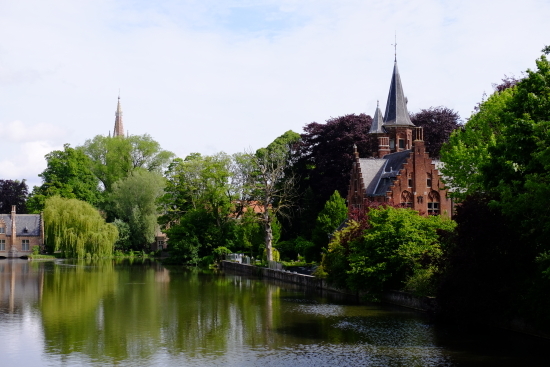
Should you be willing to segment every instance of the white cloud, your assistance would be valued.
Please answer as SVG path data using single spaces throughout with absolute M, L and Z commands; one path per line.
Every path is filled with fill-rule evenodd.
M 0 162 L 0 178 L 5 179 L 27 179 L 29 187 L 40 184 L 40 180 L 38 176 L 46 167 L 45 155 L 53 150 L 62 149 L 62 144 L 63 140 L 67 135 L 65 130 L 61 127 L 44 123 L 40 123 L 33 125 L 27 125 L 20 121 L 15 121 L 8 123 L 0 123 L 0 136 L 2 140 L 2 150 L 4 153 Z
M 0 159 L 0 178 L 5 179 L 26 179 L 30 190 L 35 185 L 40 185 L 41 181 L 38 176 L 46 167 L 46 163 L 44 156 L 48 153 L 54 150 L 63 149 L 63 147 L 49 144 L 43 141 L 37 141 L 33 142 L 27 142 L 19 145 L 9 144 L 3 146 L 13 153 L 5 159 Z

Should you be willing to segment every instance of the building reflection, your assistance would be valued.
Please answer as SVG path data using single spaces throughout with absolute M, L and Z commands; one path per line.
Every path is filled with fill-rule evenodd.
M 0 312 L 12 314 L 17 313 L 21 313 L 25 305 L 33 305 L 37 304 L 41 301 L 43 293 L 44 277 L 44 263 L 33 263 L 27 260 L 15 259 L 2 259 L 0 262 Z

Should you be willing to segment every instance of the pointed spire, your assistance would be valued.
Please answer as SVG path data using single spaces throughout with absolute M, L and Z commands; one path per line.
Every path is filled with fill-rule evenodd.
M 123 113 L 122 112 L 120 101 L 120 91 L 119 93 L 117 107 L 117 109 L 115 115 L 116 116 L 115 120 L 115 124 L 114 128 L 113 137 L 120 136 L 124 137 L 124 131 L 122 117 Z
M 384 116 L 384 126 L 414 126 L 410 119 L 406 104 L 406 98 L 405 98 L 397 65 L 396 60 L 394 63 L 394 68 Z
M 370 130 L 369 131 L 370 134 L 379 134 L 386 133 L 386 132 L 383 128 L 383 124 L 384 124 L 381 111 L 379 107 L 379 103 L 377 100 L 377 106 L 376 111 L 373 118 Z

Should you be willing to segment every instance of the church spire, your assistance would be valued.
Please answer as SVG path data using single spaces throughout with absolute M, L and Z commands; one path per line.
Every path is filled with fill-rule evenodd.
M 120 136 L 124 137 L 124 131 L 122 117 L 123 113 L 122 112 L 120 101 L 120 93 L 118 97 L 117 109 L 115 113 L 116 118 L 115 119 L 115 123 L 114 128 L 113 137 Z
M 396 61 L 394 61 L 394 66 L 393 73 L 384 116 L 384 126 L 414 126 L 410 119 L 406 104 L 407 104 L 406 98 L 405 98 Z

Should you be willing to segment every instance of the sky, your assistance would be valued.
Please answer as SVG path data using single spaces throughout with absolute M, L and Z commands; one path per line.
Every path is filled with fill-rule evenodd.
M 352 113 L 374 114 L 378 99 L 384 111 L 393 67 L 395 37 L 397 41 L 397 60 L 410 113 L 434 106 L 443 106 L 456 110 L 465 121 L 470 116 L 474 106 L 506 75 L 520 77 L 527 68 L 534 69 L 542 48 L 550 43 L 550 0 L 414 0 L 300 0 L 191 0 L 187 1 L 165 0 L 0 0 L 0 179 L 26 179 L 30 187 L 42 183 L 38 176 L 46 167 L 45 154 L 69 144 L 74 147 L 99 134 L 106 135 L 113 130 L 117 99 L 120 90 L 124 127 L 131 135 L 150 134 L 164 148 L 183 158 L 194 151 L 206 155 L 223 151 L 230 154 L 264 147 L 288 130 L 300 133 L 305 125 Z

